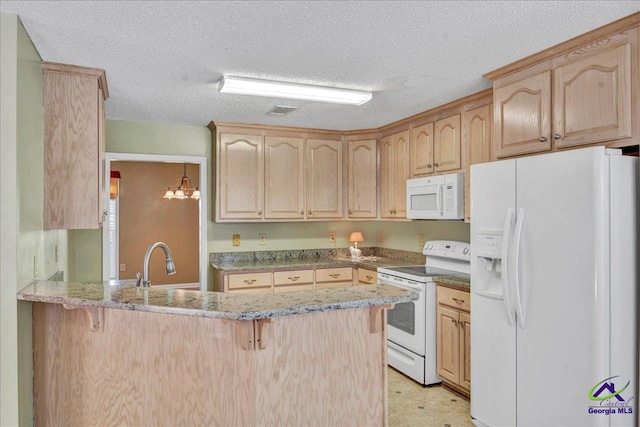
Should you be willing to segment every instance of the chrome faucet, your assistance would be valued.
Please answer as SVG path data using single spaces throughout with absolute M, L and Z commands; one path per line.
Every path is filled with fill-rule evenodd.
M 175 267 L 170 250 L 166 244 L 162 242 L 157 242 L 148 247 L 146 252 L 144 260 L 144 267 L 142 279 L 142 287 L 150 287 L 149 272 L 149 264 L 151 255 L 154 250 L 159 247 L 162 248 L 165 254 L 166 262 L 166 271 L 168 275 L 173 275 L 176 271 Z M 140 286 L 141 278 L 138 272 L 137 277 L 136 287 Z

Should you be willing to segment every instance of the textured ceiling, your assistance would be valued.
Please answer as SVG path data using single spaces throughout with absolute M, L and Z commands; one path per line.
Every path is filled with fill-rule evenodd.
M 134 1 L 69 1 L 1 1 L 0 11 L 19 15 L 43 60 L 105 69 L 111 97 L 105 105 L 108 119 L 174 123 L 204 126 L 210 121 L 253 123 L 344 130 L 378 127 L 490 87 L 483 74 L 573 37 L 640 10 L 640 1 L 514 1 L 318 2 Z M 294 81 L 374 91 L 373 99 L 360 107 L 218 93 L 216 83 L 223 74 Z M 295 106 L 299 109 L 283 117 L 265 115 L 277 104 Z

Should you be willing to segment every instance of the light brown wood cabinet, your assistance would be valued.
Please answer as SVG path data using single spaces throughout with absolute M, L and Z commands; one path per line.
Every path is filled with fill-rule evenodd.
M 434 132 L 434 126 L 433 121 L 416 127 L 411 130 L 410 151 L 411 177 L 428 175 L 434 173 L 433 160 Z
M 337 267 L 339 268 L 317 269 L 315 271 L 315 288 L 318 289 L 329 288 L 348 287 L 353 285 L 353 267 Z
M 361 267 L 357 267 L 357 283 L 366 285 L 371 284 L 377 284 L 377 271 L 368 269 Z
M 314 271 L 310 269 L 308 270 L 273 271 L 274 293 L 306 290 L 314 289 Z
M 261 135 L 222 133 L 219 136 L 219 142 L 217 149 L 218 169 L 216 199 L 218 209 L 215 214 L 218 219 L 254 220 L 263 218 L 264 188 L 264 177 L 263 173 L 264 161 L 263 141 Z
M 470 293 L 438 285 L 437 290 L 437 329 L 436 333 L 437 339 L 437 354 L 436 359 L 438 376 L 442 379 L 443 383 L 466 396 L 470 396 L 470 333 L 471 329 L 470 312 Z
M 273 278 L 271 272 L 257 272 L 255 273 L 247 273 L 229 274 L 224 276 L 224 286 L 226 291 L 240 293 L 268 293 L 272 292 Z
M 376 218 L 377 214 L 377 143 L 375 139 L 368 140 L 350 140 L 347 142 L 348 148 L 348 218 Z
M 44 229 L 99 229 L 106 218 L 106 213 L 103 207 L 105 132 L 104 101 L 109 97 L 104 70 L 53 63 L 44 63 L 44 212 L 43 225 Z
M 342 141 L 332 140 L 308 139 L 306 143 L 306 215 L 307 219 L 314 219 L 341 218 L 343 214 L 343 201 L 342 180 L 343 172 Z
M 489 104 L 472 108 L 464 113 L 464 143 L 466 146 L 466 154 L 467 156 L 465 168 L 465 222 L 470 222 L 470 189 L 471 185 L 470 178 L 470 166 L 474 164 L 488 162 L 491 160 L 492 108 L 491 102 Z
M 298 291 L 315 289 L 347 287 L 354 286 L 354 270 L 352 266 L 344 267 L 292 270 L 265 270 L 250 272 L 224 272 L 214 269 L 214 291 L 221 292 L 259 294 Z
M 380 217 L 390 219 L 401 219 L 406 218 L 406 181 L 409 177 L 409 131 L 407 130 L 381 138 L 380 145 L 380 198 L 381 208 Z
M 638 69 L 638 28 L 633 28 L 602 38 L 604 32 L 597 33 L 600 38 L 585 41 L 585 45 L 575 47 L 575 41 L 569 41 L 574 48 L 563 52 L 562 46 L 551 48 L 547 58 L 542 54 L 538 55 L 538 63 L 529 64 L 529 58 L 496 71 L 486 75 L 494 81 L 494 131 L 492 157 L 497 159 L 593 144 L 616 146 L 630 145 L 640 137 L 640 100 L 638 84 L 640 73 Z
M 265 214 L 264 219 L 303 219 L 305 206 L 305 183 L 304 165 L 305 155 L 303 138 L 268 136 L 265 139 Z
M 434 161 L 433 165 L 435 173 L 450 172 L 461 169 L 461 120 L 460 114 L 455 114 L 450 116 L 436 121 L 434 127 Z

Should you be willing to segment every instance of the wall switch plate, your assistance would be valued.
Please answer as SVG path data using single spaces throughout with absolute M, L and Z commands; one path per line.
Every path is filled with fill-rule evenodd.
M 379 242 L 384 242 L 384 232 L 380 232 L 379 235 L 379 239 L 378 237 Z
M 419 235 L 418 233 L 418 245 L 420 246 L 424 246 L 425 241 L 424 238 L 424 234 L 420 233 Z
M 266 245 L 266 233 L 259 233 L 259 245 Z
M 119 268 L 120 272 L 122 272 L 126 271 L 126 264 L 120 264 Z
M 330 232 L 329 235 L 330 237 L 329 238 L 331 243 L 335 243 L 336 241 L 336 233 L 334 232 Z
M 240 235 L 238 234 L 234 234 L 233 237 L 233 246 L 240 246 Z

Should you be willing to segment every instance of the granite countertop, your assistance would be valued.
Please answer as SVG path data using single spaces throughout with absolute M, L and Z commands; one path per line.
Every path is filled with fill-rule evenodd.
M 222 261 L 213 260 L 209 263 L 212 267 L 224 272 L 271 270 L 304 269 L 344 267 L 348 267 L 355 266 L 375 270 L 382 267 L 389 267 L 415 265 L 420 264 L 414 261 L 387 257 L 371 256 L 367 256 L 359 259 L 344 258 L 340 257 L 300 258 L 288 259 L 254 260 L 244 260 Z
M 416 300 L 417 294 L 388 285 L 361 285 L 347 288 L 325 289 L 273 294 L 241 294 L 197 291 L 161 288 L 140 288 L 127 281 L 91 282 L 72 282 L 34 281 L 16 294 L 18 299 L 27 301 L 139 311 L 236 320 L 250 320 L 300 314 L 401 303 Z
M 470 291 L 470 276 L 465 274 L 460 275 L 450 276 L 446 276 L 438 277 L 436 281 L 438 284 L 442 284 L 450 287 L 466 291 Z

